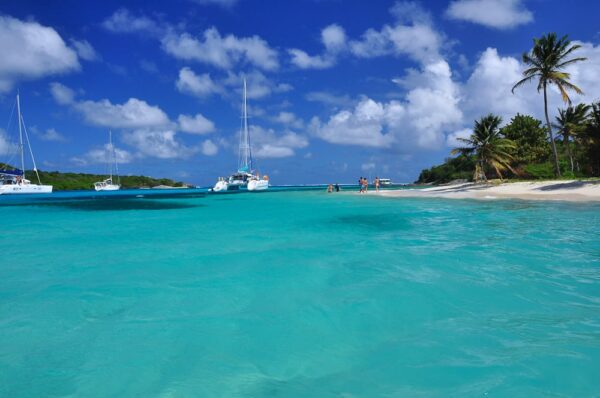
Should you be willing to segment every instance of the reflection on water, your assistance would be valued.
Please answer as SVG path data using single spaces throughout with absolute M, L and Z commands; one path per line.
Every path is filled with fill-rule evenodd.
M 92 211 L 116 211 L 139 210 L 164 210 L 181 209 L 205 206 L 200 204 L 193 204 L 169 201 L 165 201 L 142 199 L 93 199 L 91 200 L 78 200 L 70 201 L 48 202 L 32 204 L 28 204 L 28 206 L 49 207 L 59 207 L 73 210 Z
M 355 215 L 347 215 L 336 217 L 333 222 L 352 227 L 356 227 L 381 231 L 385 231 L 404 230 L 410 227 L 404 216 L 400 215 L 380 214 L 382 215 L 365 215 L 357 214 Z

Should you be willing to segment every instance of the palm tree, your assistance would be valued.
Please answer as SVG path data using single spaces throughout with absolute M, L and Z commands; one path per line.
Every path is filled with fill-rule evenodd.
M 474 155 L 476 162 L 474 177 L 476 181 L 482 178 L 487 181 L 485 170 L 486 165 L 491 166 L 495 171 L 499 178 L 502 179 L 501 171 L 508 169 L 515 173 L 510 164 L 513 158 L 510 151 L 516 147 L 513 141 L 505 138 L 501 135 L 499 127 L 502 121 L 501 117 L 490 114 L 475 122 L 473 133 L 469 138 L 458 138 L 458 140 L 466 144 L 466 146 L 453 149 L 452 154 Z
M 579 104 L 575 107 L 570 106 L 565 109 L 559 109 L 559 116 L 556 117 L 557 124 L 554 126 L 559 129 L 558 132 L 562 135 L 566 153 L 569 158 L 572 172 L 574 171 L 574 164 L 573 157 L 569 141 L 572 137 L 574 141 L 587 127 L 588 114 L 591 106 L 584 104 Z
M 591 107 L 586 130 L 581 136 L 582 142 L 588 159 L 591 175 L 600 175 L 600 101 L 591 105 Z
M 572 90 L 582 95 L 582 90 L 575 85 L 569 82 L 570 77 L 569 73 L 564 72 L 565 67 L 572 64 L 587 59 L 582 57 L 567 59 L 570 54 L 581 47 L 579 44 L 572 45 L 567 36 L 558 39 L 556 33 L 551 33 L 538 39 L 534 39 L 534 45 L 530 53 L 524 53 L 522 56 L 522 62 L 530 67 L 523 72 L 524 78 L 515 84 L 512 89 L 513 94 L 516 88 L 527 82 L 537 79 L 538 83 L 537 90 L 539 92 L 543 90 L 544 98 L 544 109 L 548 132 L 550 139 L 554 157 L 556 177 L 560 177 L 560 170 L 557 152 L 551 125 L 548 113 L 547 86 L 553 84 L 557 86 L 565 103 L 572 104 L 567 91 Z

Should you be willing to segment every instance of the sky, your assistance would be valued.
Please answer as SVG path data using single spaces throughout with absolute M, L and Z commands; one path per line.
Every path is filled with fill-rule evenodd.
M 600 100 L 600 27 L 597 23 L 600 2 L 583 0 L 456 0 L 422 1 L 265 0 L 79 1 L 44 2 L 23 0 L 0 3 L 0 162 L 15 162 L 15 145 L 18 135 L 11 113 L 19 90 L 24 118 L 39 169 L 99 173 L 107 171 L 109 129 L 113 134 L 120 173 L 170 178 L 207 187 L 237 169 L 237 145 L 240 122 L 243 77 L 248 81 L 250 131 L 257 170 L 270 176 L 272 184 L 340 183 L 356 181 L 359 176 L 390 178 L 395 182 L 413 182 L 423 168 L 442 163 L 456 143 L 456 138 L 468 136 L 474 120 L 491 112 L 508 122 L 517 112 L 543 118 L 543 99 L 532 84 L 510 93 L 522 72 L 521 54 L 531 48 L 533 39 L 549 32 L 565 35 L 582 47 L 576 54 L 589 60 L 571 66 L 572 81 L 584 90 L 584 95 L 572 95 L 573 103 Z M 558 92 L 550 91 L 551 118 L 562 105 Z

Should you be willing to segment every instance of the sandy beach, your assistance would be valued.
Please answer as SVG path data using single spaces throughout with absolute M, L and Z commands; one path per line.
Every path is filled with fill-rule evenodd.
M 467 183 L 443 185 L 419 189 L 413 189 L 382 191 L 378 193 L 370 189 L 368 194 L 392 197 L 436 197 L 458 199 L 479 199 L 483 200 L 504 199 L 545 200 L 552 200 L 582 202 L 600 202 L 600 181 L 559 180 L 561 181 L 528 182 L 510 182 L 498 184 L 483 184 Z

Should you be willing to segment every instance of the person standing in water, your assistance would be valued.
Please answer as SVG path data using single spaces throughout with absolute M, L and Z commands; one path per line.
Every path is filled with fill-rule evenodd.
M 376 192 L 379 192 L 380 181 L 377 175 L 374 182 L 375 186 Z
M 340 187 L 338 183 L 336 183 L 335 186 L 335 190 L 336 192 L 340 192 Z

